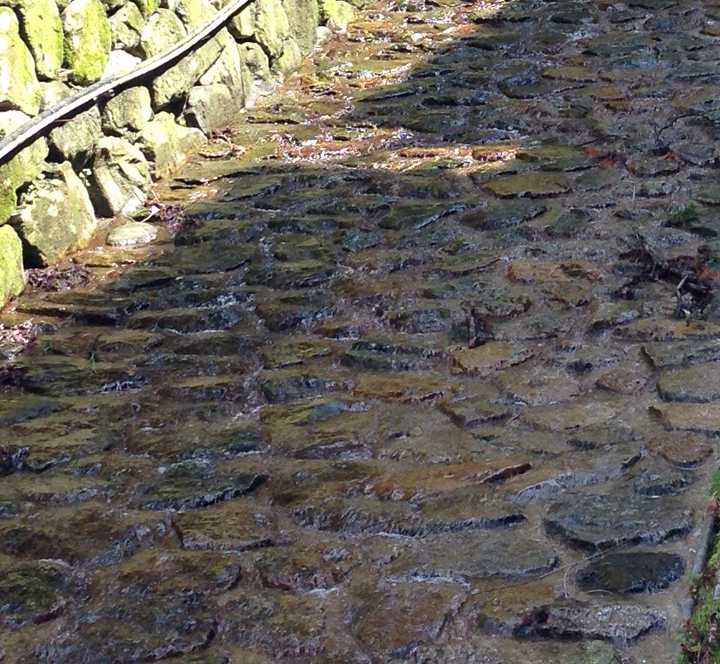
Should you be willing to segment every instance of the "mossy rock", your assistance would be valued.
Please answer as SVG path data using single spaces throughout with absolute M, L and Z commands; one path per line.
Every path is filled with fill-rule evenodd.
M 112 44 L 112 31 L 104 7 L 99 0 L 72 0 L 63 13 L 65 63 L 70 70 L 73 82 L 84 85 L 93 83 L 101 78 L 109 58 Z
M 140 10 L 144 17 L 149 17 L 152 13 L 156 11 L 160 4 L 159 0 L 132 0 L 137 6 Z
M 57 76 L 63 61 L 63 34 L 62 23 L 56 0 L 18 0 L 21 33 L 34 59 L 37 75 L 43 79 L 52 79 Z
M 44 179 L 37 179 L 22 197 L 16 213 L 11 217 L 10 222 L 23 240 L 25 264 L 29 267 L 42 267 L 55 264 L 70 252 L 86 248 L 96 229 L 97 223 L 87 190 L 68 162 L 46 166 Z
M 22 256 L 22 243 L 15 231 L 8 225 L 0 227 L 0 308 L 23 291 L 25 286 Z
M 101 130 L 100 113 L 96 106 L 72 118 L 67 122 L 56 128 L 50 134 L 50 148 L 53 161 L 69 161 L 77 167 L 81 167 L 85 165 L 92 155 L 95 144 L 101 138 Z
M 165 9 L 160 9 L 149 18 L 142 31 L 137 49 L 137 55 L 145 59 L 150 58 L 163 52 L 187 36 L 187 31 L 182 22 L 172 11 Z
M 20 36 L 18 19 L 12 9 L 5 7 L 0 7 L 0 110 L 19 110 L 30 115 L 34 115 L 38 113 L 40 102 L 40 92 L 33 59 L 30 51 Z
M 48 147 L 46 138 L 39 138 L 19 153 L 7 163 L 0 166 L 0 225 L 6 221 L 13 213 L 17 202 L 16 191 L 20 186 L 34 179 L 41 171 L 48 153 Z M 0 139 L 30 119 L 27 115 L 19 111 L 10 111 L 0 114 Z

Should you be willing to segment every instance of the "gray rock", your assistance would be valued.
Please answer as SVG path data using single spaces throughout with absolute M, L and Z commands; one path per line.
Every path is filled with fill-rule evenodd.
M 20 37 L 18 20 L 14 12 L 8 7 L 0 7 L 0 110 L 19 110 L 29 115 L 34 115 L 38 112 L 40 103 L 40 93 L 33 58 L 28 48 Z
M 632 552 L 628 553 L 610 554 L 583 567 L 577 574 L 577 583 L 582 591 L 603 591 L 615 593 L 653 592 L 665 589 L 684 574 L 684 565 L 681 557 L 676 554 L 661 552 Z
M 128 72 L 134 69 L 141 63 L 141 59 L 123 50 L 115 50 L 111 52 L 102 75 L 103 79 L 111 78 Z
M 273 60 L 282 56 L 285 41 L 291 34 L 289 21 L 281 0 L 257 0 L 239 13 L 230 23 L 230 30 L 235 39 L 242 40 L 252 39 L 261 45 Z
M 42 267 L 56 263 L 68 253 L 86 247 L 98 226 L 87 190 L 68 162 L 60 164 L 46 166 L 44 179 L 36 180 L 21 199 L 19 207 L 10 220 L 23 241 L 26 267 Z
M 188 98 L 185 116 L 189 125 L 197 127 L 207 135 L 214 128 L 226 126 L 232 119 L 239 109 L 238 104 L 228 87 L 223 84 L 219 83 L 214 85 L 198 86 L 192 89 Z
M 147 159 L 153 162 L 153 176 L 157 178 L 163 177 L 177 168 L 189 155 L 192 151 L 202 145 L 206 140 L 202 132 L 194 128 L 187 128 L 176 124 L 174 117 L 168 113 L 159 113 L 153 121 L 146 124 L 140 135 L 141 147 Z
M 76 116 L 52 130 L 49 137 L 50 153 L 54 161 L 69 161 L 77 168 L 81 167 L 86 164 L 92 155 L 94 147 L 101 135 L 101 128 L 100 113 L 96 106 Z
M 240 45 L 236 43 L 229 33 L 225 32 L 226 46 L 218 59 L 198 81 L 203 86 L 221 83 L 229 89 L 237 105 L 244 106 L 250 90 L 251 82 L 248 69 L 243 65 Z
M 670 498 L 659 499 L 629 494 L 599 495 L 569 495 L 549 508 L 546 524 L 549 532 L 561 536 L 573 544 L 594 549 L 605 549 L 622 544 L 628 545 L 644 543 L 657 544 L 667 539 L 688 532 L 694 525 L 692 512 Z
M 106 242 L 110 246 L 134 246 L 151 242 L 157 237 L 158 231 L 157 227 L 148 223 L 134 221 L 123 224 L 112 229 L 108 235 Z
M 98 142 L 95 157 L 92 165 L 91 184 L 91 198 L 98 214 L 107 217 L 121 213 L 132 215 L 144 202 L 146 192 L 150 189 L 151 181 L 148 163 L 140 149 L 122 138 L 104 137 Z
M 250 89 L 246 96 L 246 104 L 251 105 L 255 98 L 259 96 L 265 96 L 272 93 L 276 86 L 276 82 L 270 70 L 270 63 L 267 55 L 258 44 L 251 42 L 240 44 L 243 66 L 247 72 L 246 76 L 250 83 Z
M 104 130 L 110 133 L 121 135 L 132 134 L 141 131 L 145 125 L 153 119 L 153 115 L 150 94 L 146 87 L 134 87 L 123 91 L 107 102 L 102 114 L 102 125 Z
M 175 0 L 174 5 L 174 11 L 181 20 L 189 32 L 191 32 L 202 26 L 206 23 L 215 15 L 217 10 L 209 0 Z
M 111 16 L 109 20 L 112 33 L 113 43 L 113 48 L 117 49 L 132 50 L 139 42 L 143 27 L 145 23 L 145 19 L 137 6 L 131 2 L 121 7 L 116 13 Z

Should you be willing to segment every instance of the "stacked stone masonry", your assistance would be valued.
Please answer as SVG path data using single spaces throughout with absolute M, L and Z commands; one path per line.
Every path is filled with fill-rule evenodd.
M 53 128 L 0 167 L 0 307 L 24 290 L 24 269 L 54 265 L 69 253 L 87 246 L 97 229 L 98 218 L 133 213 L 143 206 L 152 182 L 169 174 L 206 141 L 211 131 L 228 124 L 243 107 L 250 106 L 258 96 L 270 93 L 284 75 L 294 70 L 319 39 L 344 28 L 355 8 L 343 0 L 253 0 L 213 37 L 146 85 L 126 88 Z M 228 0 L 0 0 L 0 138 L 90 84 L 132 70 L 145 59 L 166 51 L 212 19 Z

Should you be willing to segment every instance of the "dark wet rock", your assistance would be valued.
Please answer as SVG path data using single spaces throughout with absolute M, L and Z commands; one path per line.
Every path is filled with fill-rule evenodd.
M 259 487 L 265 481 L 266 477 L 254 473 L 228 472 L 215 472 L 205 461 L 186 461 L 167 468 L 160 477 L 144 494 L 140 502 L 144 509 L 162 510 L 167 509 L 179 510 L 194 509 L 205 507 L 250 493 Z
M 174 384 L 162 387 L 157 393 L 162 397 L 177 402 L 187 402 L 196 403 L 201 402 L 238 401 L 247 393 L 243 383 L 243 376 L 239 371 L 231 375 L 213 375 L 199 376 L 177 379 Z
M 407 344 L 401 344 L 379 341 L 357 341 L 341 358 L 341 363 L 345 366 L 350 368 L 355 367 L 373 370 L 400 371 L 414 371 L 432 368 L 437 362 L 437 351 L 431 348 L 418 347 Z
M 467 208 L 464 204 L 456 203 L 431 203 L 423 201 L 417 202 L 403 202 L 394 204 L 390 211 L 382 217 L 378 224 L 379 228 L 390 230 L 421 229 L 451 214 L 462 211 Z
M 511 201 L 503 204 L 491 204 L 486 207 L 476 208 L 462 215 L 460 222 L 469 227 L 478 230 L 501 230 L 516 227 L 542 214 L 547 211 L 547 207 L 540 203 L 528 203 Z
M 112 565 L 144 548 L 174 539 L 168 522 L 156 513 L 129 510 L 122 512 L 110 509 L 101 504 L 93 502 L 77 506 L 58 508 L 45 511 L 39 520 L 17 519 L 5 521 L 0 528 L 0 552 L 24 560 L 59 559 L 71 564 L 80 563 Z
M 621 544 L 628 545 L 644 543 L 655 544 L 686 533 L 693 527 L 692 512 L 670 498 L 661 500 L 629 495 L 598 495 L 586 494 L 569 497 L 554 504 L 549 509 L 546 524 L 549 531 L 564 538 L 570 542 L 587 548 L 606 549 Z
M 247 317 L 246 304 L 241 304 L 232 304 L 222 307 L 182 308 L 159 311 L 143 311 L 131 317 L 128 324 L 131 329 L 168 330 L 184 334 L 200 332 L 221 331 L 235 327 Z
M 0 476 L 8 475 L 22 469 L 29 452 L 29 448 L 15 445 L 0 445 Z
M 545 232 L 554 237 L 573 237 L 586 228 L 592 218 L 590 214 L 587 210 L 576 208 L 563 210 L 554 221 L 545 228 Z
M 27 562 L 14 562 L 4 559 L 0 563 L 0 603 L 3 608 L 1 621 L 6 628 L 15 628 L 28 623 L 41 623 L 55 618 L 60 614 L 75 595 L 79 594 L 80 584 L 72 578 L 72 573 L 63 564 L 53 561 Z
M 635 492 L 641 495 L 656 497 L 668 495 L 676 495 L 685 491 L 697 481 L 697 476 L 689 470 L 672 468 L 665 463 L 650 461 L 633 468 L 626 480 Z
M 335 275 L 336 270 L 331 266 L 316 260 L 306 260 L 295 262 L 279 262 L 250 267 L 246 274 L 246 281 L 248 285 L 261 285 L 276 289 L 305 288 L 319 285 L 328 281 Z
M 95 362 L 90 359 L 80 359 L 61 357 L 47 357 L 33 362 L 21 376 L 21 385 L 30 392 L 55 396 L 79 395 L 100 392 L 113 392 L 136 388 L 143 384 L 143 380 L 139 374 L 121 364 Z
M 698 402 L 711 402 L 720 398 L 720 363 L 709 362 L 677 370 L 663 375 L 658 382 L 658 392 L 661 398 L 665 401 Z
M 333 347 L 330 343 L 316 340 L 311 338 L 281 343 L 272 347 L 263 349 L 263 364 L 266 369 L 277 369 L 304 364 L 308 360 L 327 356 L 333 354 Z
M 440 306 L 423 306 L 422 301 L 409 308 L 392 312 L 388 315 L 389 323 L 398 330 L 412 334 L 425 334 L 444 331 L 450 328 L 453 322 L 459 318 L 461 314 L 453 308 Z
M 6 427 L 17 423 L 44 417 L 52 413 L 58 412 L 67 406 L 61 402 L 20 393 L 4 392 L 0 401 L 0 427 Z
M 590 154 L 581 148 L 568 145 L 548 145 L 518 151 L 515 155 L 517 159 L 540 165 L 541 170 L 552 171 L 574 171 L 588 168 L 592 165 L 594 160 Z M 566 81 L 568 75 L 566 71 Z
M 260 303 L 256 306 L 256 312 L 270 332 L 282 332 L 306 326 L 333 315 L 336 309 L 336 303 L 329 298 L 322 294 L 304 293 L 296 291 L 287 291 L 277 299 Z
M 262 381 L 261 388 L 266 399 L 271 403 L 275 404 L 310 397 L 319 396 L 342 386 L 338 382 L 326 379 L 318 375 L 288 370 L 274 374 Z
M 652 630 L 662 628 L 665 624 L 665 618 L 653 610 L 631 605 L 593 605 L 576 603 L 560 603 L 543 608 L 538 611 L 536 624 L 527 630 L 528 633 L 548 637 L 571 639 L 598 639 L 607 640 L 619 645 L 628 645 Z
M 111 605 L 95 607 L 83 614 L 73 617 L 66 629 L 57 636 L 33 647 L 31 661 L 56 664 L 74 664 L 92 661 L 98 664 L 114 664 L 119 661 L 130 662 L 177 656 L 194 652 L 207 646 L 215 634 L 216 621 L 211 611 L 203 606 L 195 596 L 167 595 L 152 594 L 144 597 L 133 592 L 125 596 L 115 597 Z
M 609 554 L 579 570 L 577 574 L 577 584 L 582 591 L 603 591 L 620 594 L 642 592 L 654 592 L 666 589 L 684 574 L 684 560 L 676 554 L 657 552 L 630 552 L 632 553 Z
M 265 507 L 255 504 L 250 497 L 239 500 L 221 503 L 202 510 L 174 515 L 173 526 L 182 541 L 183 548 L 192 551 L 238 552 L 270 546 L 280 543 L 283 538 L 279 528 L 277 515 L 272 513 Z
M 550 571 L 558 565 L 559 559 L 555 551 L 546 545 L 522 536 L 515 529 L 486 532 L 471 530 L 459 533 L 431 535 L 415 542 L 409 551 L 403 553 L 396 561 L 385 568 L 386 572 L 394 578 L 409 580 L 450 580 L 466 584 L 472 580 L 494 578 L 517 579 L 537 577 Z

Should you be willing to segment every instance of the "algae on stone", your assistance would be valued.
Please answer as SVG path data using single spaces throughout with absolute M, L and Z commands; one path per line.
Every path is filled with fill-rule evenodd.
M 112 42 L 112 31 L 104 8 L 99 0 L 72 0 L 65 9 L 62 16 L 64 35 L 65 63 L 71 71 L 71 79 L 76 83 L 84 85 L 91 84 L 101 78 L 109 58 Z
M 10 221 L 23 240 L 26 267 L 42 267 L 56 263 L 68 253 L 86 247 L 96 230 L 97 223 L 87 190 L 68 162 L 48 166 L 44 171 L 45 178 L 37 180 L 22 197 L 17 210 Z
M 59 11 L 55 0 L 19 0 L 18 5 L 21 33 L 34 59 L 37 75 L 43 79 L 53 79 L 58 75 L 63 59 L 63 30 Z
M 21 38 L 19 32 L 19 24 L 15 13 L 9 7 L 0 7 L 0 110 L 19 110 L 30 115 L 34 115 L 38 113 L 40 102 L 40 93 L 33 58 L 30 51 Z
M 22 244 L 20 239 L 10 226 L 0 226 L 0 307 L 4 306 L 8 301 L 17 296 L 24 290 L 25 284 L 22 256 Z

